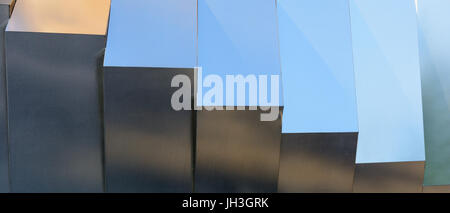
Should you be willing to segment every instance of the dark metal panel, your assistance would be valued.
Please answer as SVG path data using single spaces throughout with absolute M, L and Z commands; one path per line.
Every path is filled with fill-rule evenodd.
M 239 192 L 276 192 L 279 166 L 279 159 L 281 136 L 281 118 L 272 122 L 260 122 L 260 115 L 261 111 L 197 111 L 197 142 L 195 176 L 195 192 L 224 192 L 228 193 Z
M 6 98 L 6 83 L 5 76 L 6 78 L 5 69 L 5 49 L 4 45 L 5 41 L 5 29 L 9 19 L 11 10 L 12 10 L 14 4 L 14 0 L 2 0 L 0 3 L 0 193 L 9 192 L 8 161 L 9 155 L 8 149 L 7 134 L 7 123 Z
M 323 133 L 311 134 L 297 133 L 295 134 L 283 134 L 283 139 L 281 148 L 280 167 L 278 192 L 286 193 L 321 192 L 352 192 L 353 181 L 358 133 Z
M 194 134 L 193 120 L 195 111 L 174 111 L 171 106 L 171 96 L 179 88 L 171 88 L 171 79 L 178 74 L 188 75 L 192 81 L 194 74 L 194 69 L 142 68 L 106 67 L 104 73 L 105 140 L 106 156 L 106 182 L 107 192 L 191 192 L 193 184 L 192 157 Z
M 102 153 L 102 135 L 100 93 L 100 81 L 98 69 L 102 59 L 102 53 L 105 46 L 105 36 L 19 32 L 6 32 L 7 71 L 10 156 L 11 192 L 103 192 Z
M 399 162 L 397 163 L 384 163 L 362 164 L 356 164 L 354 187 L 354 192 L 359 193 L 421 193 L 424 175 L 424 170 L 425 162 Z

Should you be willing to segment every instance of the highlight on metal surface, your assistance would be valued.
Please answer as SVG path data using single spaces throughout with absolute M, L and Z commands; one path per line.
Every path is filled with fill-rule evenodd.
M 197 75 L 196 107 L 202 108 L 197 112 L 197 134 L 195 176 L 195 192 L 276 192 L 279 162 L 279 156 L 281 136 L 281 117 L 282 105 L 280 69 L 276 9 L 275 0 L 248 0 L 244 1 L 236 0 L 221 1 L 213 0 L 198 0 L 198 65 L 203 73 Z M 275 110 L 271 121 L 261 121 L 267 109 Z
M 430 188 L 439 188 L 439 186 L 450 185 L 450 135 L 448 128 L 450 125 L 450 110 L 448 101 L 450 97 L 450 74 L 448 71 L 450 68 L 450 62 L 446 59 L 450 54 L 450 23 L 446 22 L 450 16 L 450 2 L 446 1 L 426 0 L 419 0 L 417 7 L 417 11 L 419 23 L 419 36 L 421 63 L 422 92 L 424 116 L 426 155 L 426 163 L 424 185 Z
M 189 102 L 189 109 L 192 105 L 192 99 L 196 58 L 197 8 L 196 0 L 169 0 L 159 1 L 135 0 L 131 5 L 129 0 L 114 0 L 112 4 L 108 39 L 104 63 L 105 162 L 106 192 L 193 192 L 193 156 L 195 127 L 194 119 L 195 113 L 191 110 L 177 110 L 173 108 L 171 98 L 177 92 L 178 88 L 172 86 L 173 79 L 181 75 L 187 79 L 186 87 L 192 84 L 182 99 Z
M 366 0 L 350 0 L 350 6 L 357 100 L 359 124 L 359 137 L 357 153 L 357 163 L 382 163 L 412 161 L 425 161 L 420 71 L 416 15 L 414 1 Z
M 354 76 L 349 5 L 347 0 L 320 0 L 316 1 L 302 0 L 278 0 L 278 15 L 281 63 L 283 76 L 285 107 L 283 114 L 283 138 L 281 148 L 279 183 L 278 192 L 351 192 L 352 189 L 358 132 L 358 126 Z

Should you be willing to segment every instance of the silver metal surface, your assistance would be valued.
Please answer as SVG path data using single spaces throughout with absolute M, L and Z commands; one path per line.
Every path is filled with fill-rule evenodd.
M 65 26 L 55 29 L 54 33 L 35 31 L 29 31 L 28 25 L 22 28 L 18 26 L 6 30 L 6 41 L 9 131 L 11 192 L 103 192 L 103 155 L 101 111 L 100 95 L 101 91 L 101 78 L 99 70 L 106 41 L 105 35 L 97 35 L 95 30 L 90 34 L 71 34 L 66 31 L 86 10 L 96 10 L 99 15 L 108 16 L 108 13 L 96 4 L 88 4 L 86 0 L 75 8 L 73 4 L 34 8 L 34 10 L 47 10 L 38 12 L 41 16 L 30 16 L 24 8 L 28 8 L 27 4 L 35 3 L 35 0 L 19 1 L 10 21 L 27 20 L 27 23 L 43 24 L 41 20 L 52 18 L 64 11 L 70 11 L 78 16 L 66 16 L 72 19 L 59 19 L 58 23 Z M 44 5 L 51 5 L 55 0 L 38 0 Z M 104 16 L 101 20 L 108 20 Z
M 192 81 L 194 74 L 194 69 L 144 68 L 110 67 L 104 67 L 104 105 L 105 113 L 106 187 L 106 192 L 192 192 L 193 181 L 192 168 L 192 158 L 194 134 L 194 111 L 174 111 L 171 106 L 171 96 L 179 88 L 171 88 L 171 80 L 175 75 L 182 74 L 189 76 Z
M 315 134 L 297 133 L 295 134 L 283 134 L 283 138 L 281 148 L 280 167 L 278 191 L 284 193 L 327 192 L 352 192 L 353 179 L 354 173 L 357 141 L 358 133 L 319 133 Z
M 240 192 L 276 192 L 279 166 L 280 147 L 281 137 L 281 116 L 278 120 L 271 122 L 260 122 L 260 115 L 261 111 L 203 111 L 197 111 L 197 139 L 195 177 L 195 192 L 223 192 L 227 193 Z
M 362 164 L 356 164 L 355 175 L 353 190 L 357 193 L 418 193 L 422 192 L 422 187 L 424 175 L 424 162 L 401 162 L 397 163 L 384 163 Z
M 9 192 L 9 188 L 8 159 L 9 157 L 7 137 L 7 127 L 6 94 L 6 83 L 5 76 L 6 78 L 5 70 L 6 66 L 5 61 L 5 29 L 9 19 L 11 11 L 14 6 L 15 0 L 1 0 L 0 3 L 0 193 Z

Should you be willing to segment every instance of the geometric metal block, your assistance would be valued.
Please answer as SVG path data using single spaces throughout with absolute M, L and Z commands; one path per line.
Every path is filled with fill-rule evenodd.
M 7 74 L 8 96 L 11 192 L 103 192 L 103 140 L 101 114 L 101 78 L 99 70 L 106 41 L 106 32 L 110 0 L 89 0 L 69 1 L 47 0 L 18 1 L 6 31 Z
M 355 165 L 354 166 L 356 152 L 357 138 L 357 133 L 301 134 L 283 134 L 283 139 L 281 147 L 280 171 L 278 191 L 284 193 L 312 193 L 320 192 L 343 193 L 348 193 L 352 192 L 353 181 Z
M 196 64 L 197 2 L 193 0 L 171 0 L 159 1 L 137 0 L 132 2 L 125 0 L 112 1 L 107 44 L 104 63 L 104 106 L 105 136 L 105 170 L 106 192 L 139 192 L 164 193 L 193 192 L 193 153 L 195 129 L 194 122 L 195 110 L 185 110 L 177 111 L 172 108 L 171 102 L 172 96 L 179 88 L 171 87 L 172 79 L 178 75 L 187 76 L 191 82 L 191 96 L 182 98 L 192 100 L 194 76 L 194 68 Z
M 281 63 L 283 76 L 283 86 L 285 105 L 283 116 L 283 139 L 281 149 L 279 184 L 278 192 L 351 192 L 352 188 L 358 133 L 358 125 L 351 34 L 349 4 L 347 0 L 322 0 L 318 1 L 298 0 L 279 0 L 277 9 L 278 15 Z
M 447 187 L 444 185 L 450 185 L 450 132 L 448 131 L 450 127 L 450 72 L 450 62 L 448 59 L 450 55 L 450 25 L 447 21 L 450 17 L 449 13 L 450 5 L 450 1 L 424 0 L 418 1 L 417 15 L 419 23 L 419 37 L 421 64 L 422 90 L 424 117 L 426 158 L 426 163 L 424 185 L 432 188 Z
M 354 60 L 359 126 L 359 136 L 356 163 L 379 163 L 424 161 L 425 160 L 420 69 L 417 31 L 416 10 L 413 1 L 369 0 L 350 0 L 350 6 Z
M 234 0 L 223 1 L 209 0 L 198 0 L 198 65 L 202 72 L 197 73 L 197 83 L 196 106 L 205 108 L 197 112 L 197 139 L 195 175 L 195 192 L 276 192 L 279 163 L 279 156 L 281 137 L 281 119 L 280 114 L 273 116 L 274 121 L 262 121 L 261 113 L 267 114 L 260 107 L 275 107 L 281 111 L 283 104 L 281 98 L 281 72 L 280 68 L 276 5 L 274 0 L 248 0 L 244 1 Z M 260 108 L 252 111 L 250 107 Z M 215 108 L 223 106 L 224 110 Z M 261 82 L 267 83 L 264 87 Z
M 424 162 L 399 162 L 397 163 L 384 163 L 362 164 L 356 164 L 355 177 L 353 189 L 356 193 L 422 193 L 422 188 L 424 173 Z
M 9 166 L 9 154 L 7 137 L 7 119 L 6 86 L 6 75 L 5 52 L 5 29 L 15 4 L 15 0 L 1 0 L 0 3 L 0 193 L 9 192 L 9 172 L 8 174 Z
M 192 148 L 194 136 L 193 122 L 194 118 L 194 111 L 174 111 L 171 107 L 171 96 L 177 89 L 170 86 L 171 79 L 176 75 L 183 74 L 193 79 L 194 69 L 140 68 L 114 67 L 104 67 L 105 142 L 105 159 L 106 192 L 157 192 L 162 193 L 191 192 L 193 184 L 192 167 Z
M 197 118 L 197 143 L 195 177 L 195 192 L 203 192 L 242 193 L 249 192 L 253 193 L 258 192 L 276 192 L 279 167 L 279 159 L 281 136 L 281 116 L 277 121 L 269 122 L 264 122 L 260 121 L 261 110 L 255 111 L 198 111 Z

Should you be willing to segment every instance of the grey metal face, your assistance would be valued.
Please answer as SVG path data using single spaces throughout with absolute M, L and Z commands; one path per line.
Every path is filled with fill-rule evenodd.
M 5 76 L 6 78 L 5 70 L 6 66 L 5 61 L 5 29 L 9 19 L 11 11 L 14 5 L 14 0 L 2 0 L 0 3 L 0 67 L 0 193 L 5 192 L 9 192 L 8 163 L 9 154 L 8 149 L 7 136 L 6 97 L 6 85 Z
M 397 163 L 384 163 L 362 164 L 357 164 L 355 169 L 354 192 L 359 193 L 418 193 L 422 192 L 422 188 L 424 169 L 424 162 L 401 162 Z
M 103 192 L 102 155 L 102 135 L 100 95 L 100 78 L 98 68 L 105 42 L 104 36 L 7 32 L 7 68 L 9 123 L 9 136 L 11 168 L 11 191 L 17 192 Z
M 17 1 L 14 13 L 6 30 L 6 40 L 9 131 L 11 192 L 103 192 L 103 155 L 101 111 L 102 107 L 100 103 L 101 81 L 99 70 L 106 41 L 105 35 L 108 17 L 109 0 L 91 0 L 68 1 L 46 0 Z
M 281 116 L 277 121 L 269 122 L 262 122 L 259 120 L 261 111 L 205 111 L 197 111 L 197 142 L 196 157 L 195 180 L 195 192 L 276 192 L 278 175 L 281 135 Z
M 450 44 L 449 40 L 450 32 L 450 25 L 447 21 L 450 17 L 450 1 L 426 0 L 420 0 L 418 4 L 419 35 L 421 64 L 422 90 L 424 116 L 426 155 L 426 167 L 425 172 L 424 185 L 429 186 L 437 186 L 450 185 L 450 132 L 448 131 L 450 127 L 450 75 L 449 71 L 450 67 L 450 62 L 448 59 L 450 52 Z M 427 189 L 440 187 L 426 187 Z
M 283 134 L 283 138 L 281 147 L 280 168 L 278 191 L 285 193 L 324 192 L 352 192 L 353 178 L 354 174 L 356 150 L 358 135 L 357 133 L 338 133 L 302 134 Z
M 189 76 L 192 81 L 194 74 L 194 69 L 135 68 L 119 67 L 106 67 L 104 71 L 104 104 L 105 114 L 106 188 L 106 192 L 191 192 L 193 184 L 192 179 L 192 157 L 194 134 L 193 120 L 195 111 L 174 111 L 171 106 L 171 96 L 178 88 L 171 88 L 171 80 L 175 75 L 182 74 Z
M 175 111 L 171 105 L 172 94 L 179 89 L 171 87 L 172 78 L 179 74 L 189 76 L 193 88 L 194 68 L 196 64 L 197 0 L 169 0 L 159 1 L 135 0 L 132 4 L 126 0 L 118 0 L 112 2 L 107 45 L 104 64 L 104 90 L 105 100 L 104 107 L 105 111 L 106 185 L 107 192 L 191 192 L 193 183 L 192 158 L 194 138 L 194 110 Z

